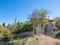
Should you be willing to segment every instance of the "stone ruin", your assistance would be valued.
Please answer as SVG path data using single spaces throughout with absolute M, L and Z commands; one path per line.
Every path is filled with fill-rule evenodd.
M 39 24 L 39 28 L 38 26 L 36 33 L 39 34 L 43 34 L 52 33 L 53 32 L 52 25 L 53 20 L 48 20 L 48 24 L 47 25 L 43 24 L 44 25 Z

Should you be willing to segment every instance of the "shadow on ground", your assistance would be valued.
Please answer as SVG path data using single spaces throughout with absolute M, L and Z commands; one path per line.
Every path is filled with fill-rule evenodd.
M 54 44 L 59 45 L 60 45 L 60 42 L 57 42 Z

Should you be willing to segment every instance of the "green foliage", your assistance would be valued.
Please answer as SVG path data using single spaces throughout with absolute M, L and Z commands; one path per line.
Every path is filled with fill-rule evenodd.
M 7 30 L 3 32 L 3 38 L 0 40 L 7 42 L 10 40 L 11 40 L 12 36 L 11 32 L 8 30 Z
M 7 28 L 1 27 L 0 32 L 0 40 L 3 41 L 7 42 L 8 41 L 12 38 L 12 35 L 9 29 Z
M 55 38 L 60 39 L 60 32 L 58 32 L 55 36 Z
M 23 45 L 24 41 L 23 39 L 15 39 L 17 40 L 13 40 L 9 41 L 9 44 L 16 45 Z
M 45 23 L 42 21 L 46 18 L 47 12 L 48 14 L 47 10 L 41 10 L 35 9 L 37 10 L 34 10 L 30 18 L 31 21 L 34 26 L 35 27 L 39 25 L 41 23 Z
M 55 25 L 56 23 L 57 28 L 60 28 L 60 17 L 57 17 L 55 20 Z
M 52 25 L 53 31 L 57 31 L 57 28 L 54 22 Z
M 56 21 L 57 26 L 59 24 L 60 26 L 60 17 L 58 17 L 57 16 Z
M 19 33 L 29 31 L 33 30 L 32 29 L 32 24 L 23 23 L 19 23 L 21 24 L 17 25 L 15 30 L 14 33 Z
M 30 22 L 32 23 L 33 29 L 33 33 L 35 29 L 36 30 L 38 29 L 36 28 L 40 25 L 38 24 L 42 24 L 45 23 L 44 19 L 45 19 L 48 12 L 46 11 L 48 10 L 43 10 L 45 9 L 41 10 L 35 9 L 32 13 L 30 17 L 29 15 Z
M 23 39 L 15 39 L 17 40 L 12 40 L 8 42 L 0 41 L 0 45 L 23 45 L 24 41 Z
M 1 26 L 0 27 L 0 45 L 22 45 L 24 41 L 23 39 L 13 39 L 13 35 L 11 31 L 10 32 L 9 28 Z
M 22 29 L 23 28 L 25 24 L 24 23 L 20 23 L 20 24 L 16 26 L 17 31 L 18 29 Z
M 5 27 L 5 22 L 3 22 L 2 26 Z
M 46 19 L 44 19 L 43 22 L 44 24 L 48 24 L 48 20 Z

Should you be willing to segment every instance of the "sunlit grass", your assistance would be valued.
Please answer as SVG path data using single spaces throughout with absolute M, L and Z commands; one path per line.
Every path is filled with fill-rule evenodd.
M 8 43 L 12 43 L 16 45 L 23 45 L 24 41 L 23 39 L 15 39 L 17 40 L 13 40 Z
M 36 40 L 31 40 L 33 41 L 29 41 L 28 45 L 36 45 L 38 41 Z

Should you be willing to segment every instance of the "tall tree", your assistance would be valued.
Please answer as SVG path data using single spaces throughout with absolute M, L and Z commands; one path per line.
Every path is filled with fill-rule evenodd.
M 17 24 L 17 19 L 16 16 L 14 21 L 16 22 L 14 22 L 16 26 Z
M 2 26 L 5 27 L 5 22 L 3 22 Z
M 20 25 L 18 24 L 20 23 L 18 19 L 17 25 Z
M 33 26 L 33 35 L 34 33 L 34 32 L 40 23 L 43 24 L 43 20 L 45 19 L 48 12 L 46 11 L 48 10 L 41 10 L 35 9 L 30 17 L 29 17 L 31 22 Z

